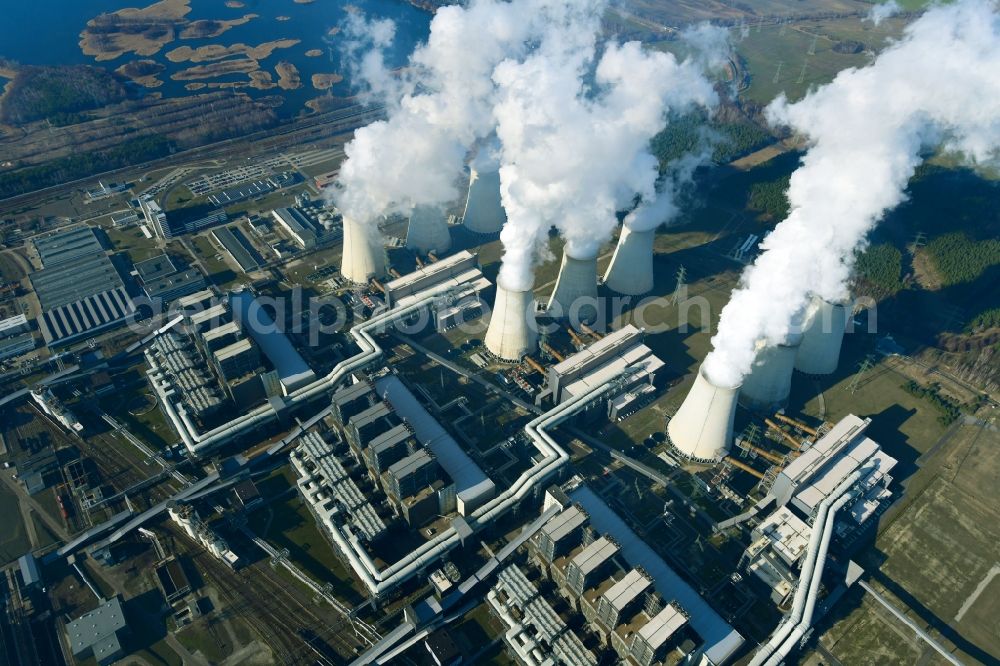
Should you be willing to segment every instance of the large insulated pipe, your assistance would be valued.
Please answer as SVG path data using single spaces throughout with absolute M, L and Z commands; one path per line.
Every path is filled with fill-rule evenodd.
M 557 318 L 567 318 L 574 322 L 580 321 L 588 323 L 596 321 L 598 313 L 597 308 L 597 256 L 586 258 L 574 258 L 564 251 L 561 265 L 554 289 L 548 302 L 547 310 L 550 315 Z
M 478 234 L 490 235 L 498 233 L 506 221 L 506 214 L 502 205 L 500 187 L 500 176 L 498 171 L 494 170 L 480 171 L 470 168 L 470 179 L 468 195 L 463 220 L 463 224 L 468 230 Z
M 641 295 L 652 290 L 654 282 L 653 257 L 653 249 L 655 237 L 655 229 L 640 231 L 633 231 L 628 226 L 623 226 L 613 257 L 604 277 L 604 284 L 611 290 L 624 295 Z
M 485 346 L 495 356 L 506 361 L 517 361 L 535 349 L 537 341 L 537 326 L 534 316 L 534 296 L 532 290 L 518 291 L 506 289 L 498 285 L 494 304 L 484 342 Z
M 762 412 L 770 412 L 785 405 L 790 394 L 792 377 L 801 336 L 796 336 L 787 342 L 774 346 L 768 347 L 761 343 L 749 374 L 745 377 L 740 392 L 740 403 L 750 409 Z
M 787 656 L 799 641 L 811 625 L 828 550 L 834 527 L 836 513 L 853 498 L 854 494 L 848 491 L 833 503 L 828 512 L 823 533 L 823 538 L 820 545 L 801 620 L 793 629 L 782 645 L 778 647 L 772 656 L 765 662 L 765 666 L 778 666 Z
M 840 351 L 850 312 L 846 303 L 832 303 L 817 298 L 813 300 L 806 315 L 802 340 L 797 352 L 794 368 L 808 375 L 828 375 L 835 371 L 839 362 Z
M 692 460 L 702 462 L 717 462 L 727 455 L 733 440 L 734 421 L 740 385 L 722 386 L 714 384 L 708 377 L 702 365 L 699 370 L 694 383 L 680 407 L 668 423 L 667 432 L 670 442 L 681 455 Z
M 862 470 L 857 470 L 839 484 L 831 494 L 820 503 L 812 525 L 812 532 L 796 589 L 791 611 L 771 635 L 768 642 L 761 646 L 748 666 L 762 666 L 784 642 L 802 619 L 812 578 L 817 573 L 816 568 L 825 530 L 830 507 L 842 497 L 863 475 Z
M 344 278 L 356 284 L 365 284 L 373 277 L 383 277 L 386 272 L 386 260 L 384 250 L 374 234 L 369 231 L 363 224 L 344 217 L 343 222 L 342 255 L 340 272 Z
M 438 207 L 426 206 L 415 206 L 410 215 L 406 239 L 406 247 L 424 254 L 431 252 L 446 252 L 451 246 L 451 239 L 448 224 L 443 212 Z

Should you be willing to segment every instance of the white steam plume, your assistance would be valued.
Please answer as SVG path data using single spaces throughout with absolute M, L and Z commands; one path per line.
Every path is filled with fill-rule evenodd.
M 693 58 L 680 62 L 671 54 L 643 50 L 639 43 L 607 44 L 598 59 L 599 4 L 593 14 L 564 31 L 548 31 L 538 50 L 521 61 L 506 60 L 497 67 L 494 76 L 501 93 L 495 109 L 498 136 L 501 142 L 501 192 L 508 220 L 501 234 L 505 253 L 498 281 L 507 289 L 524 290 L 532 287 L 534 264 L 547 255 L 547 230 L 555 224 L 566 241 L 566 253 L 575 258 L 593 258 L 617 226 L 616 211 L 627 207 L 637 195 L 650 202 L 655 198 L 659 164 L 648 148 L 650 139 L 665 125 L 667 113 L 696 105 L 709 106 L 716 102 L 715 90 L 703 74 L 704 61 Z M 592 71 L 593 82 L 585 83 Z
M 870 21 L 876 26 L 880 25 L 883 21 L 899 13 L 902 9 L 900 5 L 894 0 L 890 0 L 873 6 L 866 19 Z
M 344 28 L 354 51 L 347 53 L 366 91 L 386 103 L 388 118 L 360 129 L 345 149 L 346 156 L 332 198 L 347 218 L 372 225 L 380 216 L 395 212 L 407 212 L 415 205 L 441 205 L 458 199 L 458 181 L 468 149 L 495 129 L 491 113 L 496 89 L 491 77 L 496 64 L 508 57 L 520 58 L 549 26 L 569 21 L 580 10 L 575 0 L 474 0 L 467 6 L 450 6 L 439 9 L 431 23 L 428 40 L 413 52 L 406 68 L 392 73 L 386 66 L 378 49 L 388 45 L 394 30 L 390 21 L 367 21 L 354 14 Z M 358 59 L 359 52 L 366 46 L 377 48 Z
M 764 251 L 744 273 L 740 285 L 724 309 L 705 367 L 713 382 L 734 385 L 750 370 L 758 340 L 773 345 L 784 341 L 794 316 L 804 309 L 810 292 L 830 301 L 844 297 L 856 250 L 862 247 L 868 232 L 884 214 L 905 199 L 904 190 L 920 161 L 923 147 L 939 145 L 976 165 L 996 160 L 1000 146 L 1000 20 L 994 0 L 961 0 L 953 5 L 934 7 L 908 27 L 901 40 L 885 50 L 871 66 L 843 71 L 829 84 L 814 91 L 793 105 L 780 97 L 767 109 L 771 122 L 788 125 L 808 138 L 811 146 L 791 178 L 788 195 L 791 211 L 761 245 Z
M 624 218 L 624 225 L 634 231 L 646 231 L 655 229 L 662 224 L 669 224 L 675 220 L 681 211 L 677 199 L 682 189 L 691 184 L 695 169 L 710 162 L 712 150 L 706 145 L 701 151 L 689 153 L 670 163 L 666 171 L 657 183 L 655 193 L 652 198 L 640 201 L 639 205 Z

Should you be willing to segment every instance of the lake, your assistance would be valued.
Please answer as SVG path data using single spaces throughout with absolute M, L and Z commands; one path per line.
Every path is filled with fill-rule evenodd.
M 127 53 L 112 60 L 96 62 L 94 58 L 83 54 L 79 46 L 79 35 L 88 21 L 99 14 L 124 8 L 149 6 L 147 0 L 36 0 L 32 2 L 18 1 L 6 3 L 0 23 L 0 55 L 24 64 L 54 65 L 69 64 L 93 64 L 113 70 L 128 62 L 144 58 L 154 60 L 167 68 L 158 76 L 164 85 L 150 90 L 166 97 L 195 94 L 184 87 L 187 82 L 170 80 L 171 74 L 200 63 L 172 63 L 164 55 L 179 46 L 199 47 L 212 44 L 225 45 L 241 43 L 253 46 L 282 39 L 300 39 L 300 43 L 291 47 L 277 49 L 269 56 L 259 60 L 261 69 L 269 71 L 276 81 L 275 65 L 283 59 L 293 63 L 301 74 L 302 87 L 295 90 L 239 88 L 253 97 L 281 95 L 286 101 L 277 111 L 287 118 L 305 111 L 304 102 L 326 94 L 312 87 L 312 74 L 346 74 L 341 64 L 339 35 L 327 36 L 330 30 L 343 22 L 348 7 L 358 8 L 371 17 L 394 19 L 397 24 L 396 40 L 387 58 L 393 66 L 401 66 L 416 44 L 427 37 L 431 15 L 401 0 L 323 0 L 302 4 L 289 0 L 243 0 L 241 7 L 227 7 L 224 0 L 191 0 L 187 19 L 232 20 L 251 13 L 260 15 L 244 24 L 235 26 L 217 37 L 201 39 L 176 39 L 151 57 Z M 329 94 L 347 97 L 353 91 L 347 79 L 331 87 Z M 213 81 L 247 81 L 246 75 L 233 74 L 207 79 Z M 324 54 L 316 57 L 305 56 L 306 51 L 320 49 Z

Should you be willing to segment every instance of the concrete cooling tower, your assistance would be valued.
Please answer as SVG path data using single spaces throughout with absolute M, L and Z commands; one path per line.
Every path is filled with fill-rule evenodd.
M 786 405 L 790 392 L 792 376 L 801 335 L 786 343 L 770 347 L 761 346 L 749 374 L 744 379 L 739 396 L 740 403 L 750 409 L 762 412 L 774 411 Z
M 604 277 L 604 283 L 610 289 L 622 295 L 641 295 L 652 290 L 654 281 L 653 270 L 653 246 L 655 238 L 655 229 L 644 231 L 633 231 L 627 227 L 623 227 L 610 264 Z
M 694 383 L 680 407 L 668 423 L 667 432 L 669 440 L 679 453 L 689 459 L 700 462 L 718 462 L 728 453 L 734 437 L 734 420 L 740 386 L 716 386 L 701 367 Z
M 375 236 L 359 223 L 345 218 L 343 222 L 343 253 L 340 272 L 345 279 L 357 284 L 367 283 L 372 277 L 382 277 L 386 271 L 386 262 L 385 251 Z
M 495 301 L 484 342 L 488 350 L 498 358 L 509 361 L 517 361 L 527 354 L 535 350 L 537 339 L 537 327 L 534 320 L 534 296 L 532 291 L 516 291 L 504 289 L 498 285 Z
M 420 253 L 425 254 L 432 251 L 438 253 L 446 252 L 451 246 L 451 239 L 448 224 L 442 211 L 438 207 L 422 206 L 416 206 L 411 213 L 408 226 L 406 240 L 406 247 Z
M 552 316 L 591 323 L 597 319 L 597 257 L 582 259 L 573 258 L 564 252 L 560 269 L 556 284 L 548 302 L 547 310 Z
M 832 303 L 819 299 L 814 299 L 807 314 L 802 341 L 798 349 L 794 368 L 808 375 L 827 375 L 833 373 L 838 366 L 841 347 L 850 312 L 847 305 L 843 303 Z
M 478 234 L 490 235 L 498 233 L 507 219 L 501 201 L 499 172 L 494 170 L 481 172 L 471 169 L 470 181 L 467 201 L 464 214 L 463 224 L 468 230 Z

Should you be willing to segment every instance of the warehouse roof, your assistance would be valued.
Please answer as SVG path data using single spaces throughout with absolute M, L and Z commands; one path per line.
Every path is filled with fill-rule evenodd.
M 82 298 L 46 311 L 37 319 L 46 344 L 63 343 L 90 334 L 124 320 L 135 308 L 131 300 L 123 288 L 119 287 Z
M 120 599 L 116 597 L 99 606 L 94 610 L 67 624 L 66 628 L 70 641 L 73 654 L 78 655 L 92 647 L 96 659 L 100 663 L 107 655 L 116 653 L 121 647 L 116 634 L 127 627 Z
M 53 309 L 94 295 L 124 286 L 121 277 L 111 261 L 102 251 L 68 258 L 32 274 L 30 280 L 43 310 Z
M 154 281 L 178 271 L 168 255 L 161 254 L 140 262 L 134 265 L 136 271 L 141 279 L 145 282 Z
M 687 619 L 672 602 L 652 618 L 637 632 L 654 650 L 664 644 L 682 627 L 687 623 Z
M 28 325 L 28 321 L 26 315 L 22 313 L 5 319 L 0 320 L 0 337 L 2 337 L 20 330 Z
M 93 229 L 87 225 L 81 224 L 61 230 L 34 237 L 32 241 L 45 268 L 48 268 L 80 256 L 95 253 L 103 253 L 103 248 Z
M 621 354 L 625 350 L 641 342 L 642 338 L 642 331 L 633 325 L 629 324 L 588 345 L 581 350 L 562 361 L 552 366 L 552 370 L 559 375 L 565 375 L 604 361 L 605 357 Z

